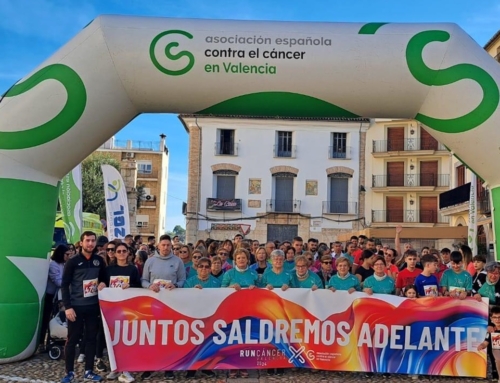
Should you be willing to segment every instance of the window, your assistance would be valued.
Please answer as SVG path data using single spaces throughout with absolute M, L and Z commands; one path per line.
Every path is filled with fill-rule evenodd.
M 151 174 L 152 172 L 152 163 L 148 161 L 144 161 L 146 162 L 138 162 L 137 165 L 137 170 L 139 174 Z
M 330 158 L 346 159 L 347 157 L 347 133 L 332 133 L 332 145 L 330 153 Z
M 236 174 L 216 174 L 216 199 L 235 199 L 235 188 Z
M 296 175 L 288 173 L 278 173 L 274 174 L 275 182 L 275 192 L 274 211 L 279 212 L 294 212 L 294 198 L 293 194 L 294 178 Z
M 218 141 L 216 144 L 216 155 L 236 155 L 235 145 L 234 140 L 235 130 L 221 129 L 218 132 Z
M 136 226 L 140 228 L 147 228 L 149 225 L 149 216 L 147 215 L 136 215 Z
M 277 143 L 275 146 L 275 157 L 288 157 L 290 158 L 295 157 L 294 148 L 292 144 L 292 132 L 278 131 L 277 134 Z
M 456 177 L 457 187 L 465 184 L 465 166 L 463 165 L 461 165 L 456 168 Z

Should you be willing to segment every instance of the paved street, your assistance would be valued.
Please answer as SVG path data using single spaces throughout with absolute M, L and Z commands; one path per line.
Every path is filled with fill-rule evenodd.
M 266 377 L 266 370 L 258 371 L 250 371 L 250 377 L 246 379 L 227 379 L 224 371 L 218 372 L 218 379 L 207 379 L 197 375 L 196 379 L 188 380 L 191 382 L 202 383 L 206 382 L 251 383 L 284 382 L 318 383 L 331 382 L 337 383 L 366 381 L 367 382 L 417 382 L 408 375 L 392 375 L 386 378 L 380 375 L 368 377 L 360 373 L 326 372 L 313 372 L 305 370 L 290 371 L 288 369 L 284 377 Z M 15 363 L 0 365 L 0 381 L 13 382 L 37 382 L 41 383 L 50 382 L 58 383 L 63 375 L 64 371 L 64 360 L 54 361 L 50 360 L 47 354 L 37 354 L 30 359 Z M 473 382 L 486 382 L 482 379 L 438 377 L 419 376 L 418 382 L 462 383 Z M 156 383 L 165 381 L 162 373 L 157 373 L 147 382 Z M 83 365 L 77 363 L 77 382 L 83 382 Z M 176 374 L 176 382 L 184 382 L 185 373 L 180 372 Z

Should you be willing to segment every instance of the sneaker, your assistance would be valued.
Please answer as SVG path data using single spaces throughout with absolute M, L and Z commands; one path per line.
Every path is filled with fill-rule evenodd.
M 188 370 L 186 374 L 185 379 L 194 379 L 196 374 L 196 370 Z
M 121 375 L 119 376 L 118 380 L 123 383 L 131 383 L 135 381 L 134 377 L 128 372 L 127 371 L 123 371 Z
M 213 371 L 209 370 L 202 370 L 201 373 L 204 377 L 211 378 L 215 378 L 216 376 L 216 375 Z
M 267 372 L 267 376 L 274 376 L 275 374 L 275 370 L 273 369 L 268 369 Z
M 61 379 L 61 383 L 69 383 L 73 381 L 75 377 L 75 375 L 73 371 L 69 371 L 71 372 L 68 372 L 66 376 L 65 376 Z
M 171 371 L 165 371 L 165 374 L 164 375 L 166 380 L 174 380 L 175 378 L 175 376 L 173 372 Z
M 141 374 L 141 379 L 144 380 L 149 380 L 151 377 L 152 373 L 150 371 L 146 371 Z
M 100 358 L 99 357 L 96 361 L 95 366 L 96 370 L 100 372 L 105 372 L 107 371 L 107 367 L 103 360 Z
M 107 380 L 113 380 L 117 379 L 120 375 L 120 372 L 118 371 L 112 371 L 114 372 L 110 372 L 107 376 Z
M 283 369 L 277 369 L 276 372 L 276 376 L 283 376 L 284 374 L 284 373 Z
M 85 381 L 96 382 L 101 382 L 103 379 L 100 375 L 96 374 L 92 371 L 90 370 L 86 370 L 84 376 L 84 383 Z
M 77 362 L 80 363 L 84 363 L 85 361 L 85 354 L 79 354 L 78 359 L 77 357 Z

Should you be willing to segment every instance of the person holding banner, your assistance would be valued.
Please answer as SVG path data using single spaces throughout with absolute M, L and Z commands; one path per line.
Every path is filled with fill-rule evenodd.
M 274 288 L 279 288 L 283 291 L 286 291 L 292 284 L 292 275 L 288 272 L 284 270 L 284 264 L 285 256 L 282 250 L 277 249 L 271 252 L 271 261 L 272 267 L 263 274 L 261 281 L 260 286 L 270 290 Z
M 128 262 L 127 258 L 129 250 L 127 245 L 125 243 L 121 243 L 116 246 L 115 253 L 115 258 L 113 262 L 106 267 L 106 279 L 98 285 L 98 290 L 100 291 L 106 287 L 126 289 L 130 287 L 140 288 L 141 286 L 140 276 L 136 267 Z M 131 374 L 127 371 L 113 371 L 107 375 L 107 380 L 113 380 L 117 378 L 121 383 L 131 383 L 135 380 Z
M 320 278 L 317 274 L 309 272 L 308 267 L 308 262 L 305 256 L 299 254 L 295 261 L 295 269 L 294 278 L 292 283 L 292 287 L 301 288 L 308 288 L 314 291 L 319 288 L 323 289 L 324 285 Z M 331 256 L 328 254 L 321 257 L 321 263 L 325 262 L 329 262 L 331 268 L 332 261 Z M 326 259 L 329 258 L 329 260 Z
M 492 370 L 497 371 L 500 369 L 500 306 L 493 306 L 490 310 L 490 320 L 493 324 L 493 332 L 487 332 L 486 338 L 483 342 L 478 345 L 477 350 L 480 351 L 491 347 L 494 364 L 492 360 Z
M 178 288 L 182 288 L 186 280 L 186 273 L 183 261 L 172 253 L 172 243 L 169 235 L 164 234 L 160 237 L 156 252 L 153 257 L 149 258 L 144 265 L 143 274 L 141 279 L 142 287 L 147 288 L 157 293 L 161 290 L 165 290 L 169 291 Z M 165 371 L 165 376 L 166 380 L 173 380 L 175 377 L 172 371 Z M 150 379 L 152 373 L 146 370 L 141 376 L 142 380 Z
M 377 256 L 373 263 L 374 274 L 370 276 L 364 281 L 364 286 L 363 290 L 366 294 L 371 295 L 374 293 L 379 294 L 394 294 L 395 290 L 395 283 L 393 279 L 386 274 L 386 262 L 384 256 Z
M 215 277 L 211 275 L 211 260 L 205 257 L 201 257 L 199 261 L 196 270 L 198 274 L 187 279 L 185 285 L 184 283 L 184 288 L 196 288 L 200 289 L 207 288 L 221 288 L 221 282 Z
M 220 256 L 218 255 L 214 255 L 211 259 L 211 275 L 216 278 L 221 282 L 224 274 L 224 270 L 222 268 L 222 260 Z
M 342 256 L 337 259 L 336 265 L 337 269 L 337 273 L 331 277 L 327 284 L 326 288 L 334 292 L 337 290 L 342 290 L 346 291 L 350 294 L 356 291 L 361 291 L 361 286 L 358 278 L 351 274 L 350 274 L 349 270 L 351 269 L 351 261 L 346 257 Z

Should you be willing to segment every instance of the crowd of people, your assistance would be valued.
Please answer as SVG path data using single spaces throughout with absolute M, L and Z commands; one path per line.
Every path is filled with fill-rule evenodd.
M 148 237 L 147 243 L 142 243 L 142 237 L 129 235 L 122 240 L 108 241 L 106 237 L 97 238 L 93 232 L 84 232 L 78 244 L 57 246 L 52 256 L 47 286 L 41 336 L 41 344 L 45 341 L 47 326 L 55 296 L 60 291 L 68 324 L 68 337 L 65 348 L 66 370 L 62 383 L 71 383 L 75 377 L 74 368 L 77 344 L 80 351 L 77 361 L 85 364 L 84 380 L 96 382 L 103 380 L 99 373 L 108 371 L 103 356 L 105 344 L 97 292 L 105 287 L 124 288 L 146 288 L 156 292 L 181 288 L 231 288 L 236 290 L 260 288 L 286 290 L 290 288 L 325 289 L 332 291 L 363 292 L 367 294 L 390 294 L 415 299 L 422 297 L 444 297 L 456 299 L 471 297 L 480 301 L 486 296 L 492 306 L 500 303 L 500 262 L 486 262 L 485 256 L 473 255 L 469 246 L 463 245 L 456 251 L 424 247 L 418 251 L 408 242 L 401 246 L 399 238 L 402 228 L 397 227 L 394 249 L 366 236 L 352 236 L 346 244 L 337 241 L 327 244 L 310 237 L 306 243 L 300 236 L 284 242 L 268 241 L 262 244 L 256 240 L 245 239 L 239 233 L 231 240 L 218 241 L 210 239 L 184 244 L 178 238 L 162 235 L 157 242 L 154 237 Z M 124 383 L 133 383 L 134 377 L 128 371 L 112 371 L 107 376 L 108 380 L 117 379 Z M 228 377 L 248 377 L 247 370 L 229 370 Z M 494 360 L 491 344 L 487 340 L 480 346 L 488 349 L 488 355 Z M 268 369 L 267 375 L 283 375 L 284 369 Z M 215 377 L 215 372 L 203 369 L 200 373 L 206 377 Z M 165 371 L 165 380 L 175 379 L 173 371 Z M 152 372 L 146 371 L 141 374 L 142 380 L 150 379 Z M 189 370 L 185 378 L 193 378 L 198 371 Z M 493 362 L 493 377 L 498 379 L 498 373 Z

